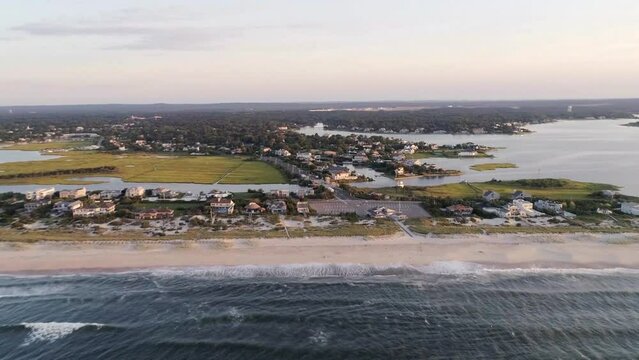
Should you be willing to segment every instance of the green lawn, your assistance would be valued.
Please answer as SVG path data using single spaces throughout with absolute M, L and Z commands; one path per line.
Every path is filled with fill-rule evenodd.
M 157 182 L 194 183 L 209 184 L 218 182 L 222 184 L 256 184 L 285 183 L 286 179 L 280 171 L 264 162 L 256 161 L 250 161 L 240 157 L 222 156 L 194 156 L 162 155 L 146 153 L 113 154 L 100 152 L 76 151 L 62 153 L 60 158 L 46 160 L 0 164 L 0 175 L 27 174 L 36 172 L 72 169 L 93 168 L 103 166 L 113 166 L 117 169 L 115 173 L 100 174 L 91 174 L 91 176 L 114 176 L 130 182 Z M 47 177 L 31 177 L 16 179 L 0 179 L 0 184 L 32 184 L 78 183 L 78 181 L 68 179 L 89 176 L 83 175 L 67 175 Z
M 478 183 L 457 183 L 426 187 L 407 187 L 400 189 L 393 187 L 386 188 L 366 189 L 371 192 L 378 192 L 388 195 L 392 198 L 397 197 L 410 197 L 415 198 L 438 197 L 442 198 L 446 197 L 460 199 L 478 199 L 485 190 L 492 190 L 498 192 L 503 197 L 509 197 L 516 190 L 520 190 L 537 197 L 559 200 L 575 200 L 586 199 L 594 192 L 608 189 L 611 190 L 619 190 L 615 185 L 572 181 L 574 180 L 560 179 L 561 186 L 543 188 L 531 186 L 523 186 L 515 181 L 488 182 Z
M 470 169 L 477 171 L 490 171 L 498 169 L 512 168 L 516 168 L 519 167 L 515 164 L 511 163 L 484 163 L 480 164 L 475 164 L 470 166 Z

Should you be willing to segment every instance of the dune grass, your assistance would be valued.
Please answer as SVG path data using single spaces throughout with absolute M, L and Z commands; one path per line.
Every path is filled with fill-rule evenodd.
M 511 163 L 483 163 L 481 164 L 475 164 L 470 166 L 470 169 L 477 171 L 490 171 L 498 169 L 515 168 L 519 167 L 515 164 Z
M 162 155 L 146 153 L 113 154 L 109 153 L 83 151 L 60 152 L 61 157 L 54 159 L 0 164 L 0 174 L 4 175 L 23 174 L 70 169 L 94 168 L 100 166 L 112 166 L 117 169 L 114 173 L 82 175 L 70 175 L 39 177 L 28 177 L 16 179 L 0 179 L 0 184 L 45 184 L 68 183 L 78 184 L 79 181 L 69 179 L 90 176 L 113 176 L 129 182 L 151 182 L 164 183 L 168 182 L 209 184 L 218 182 L 222 184 L 256 184 L 285 183 L 286 179 L 280 171 L 264 162 L 248 160 L 240 157 L 222 156 L 194 156 Z

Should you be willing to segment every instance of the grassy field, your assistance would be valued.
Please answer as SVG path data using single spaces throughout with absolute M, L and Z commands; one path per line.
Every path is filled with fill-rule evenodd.
M 427 187 L 407 187 L 400 189 L 394 187 L 384 188 L 368 189 L 368 190 L 382 193 L 388 195 L 392 198 L 403 197 L 421 198 L 430 197 L 465 199 L 476 199 L 480 197 L 485 190 L 492 190 L 498 192 L 503 197 L 509 198 L 514 190 L 520 190 L 530 194 L 535 197 L 538 197 L 557 200 L 575 200 L 586 199 L 594 192 L 608 189 L 611 190 L 617 190 L 618 188 L 612 185 L 595 183 L 581 182 L 565 179 L 561 179 L 562 186 L 541 188 L 539 187 L 523 186 L 515 181 L 488 182 L 478 183 L 458 183 Z
M 516 168 L 519 167 L 515 164 L 511 163 L 484 163 L 480 164 L 475 164 L 470 166 L 470 169 L 477 171 L 490 171 L 498 169 L 512 168 Z
M 158 182 L 193 183 L 210 184 L 219 182 L 221 184 L 256 184 L 285 183 L 286 179 L 277 169 L 263 162 L 257 161 L 249 161 L 239 157 L 221 156 L 169 156 L 153 154 L 135 153 L 114 155 L 109 153 L 72 151 L 59 154 L 63 157 L 48 160 L 10 163 L 0 164 L 0 175 L 25 174 L 37 172 L 71 169 L 93 168 L 100 166 L 112 166 L 116 168 L 116 173 L 98 174 L 93 174 L 89 176 L 114 176 L 130 182 Z M 0 179 L 0 184 L 78 184 L 78 180 L 68 180 L 72 178 L 84 177 L 90 175 L 72 175 L 22 178 L 18 179 Z
M 1 148 L 4 150 L 11 150 L 34 151 L 40 151 L 50 149 L 68 149 L 82 147 L 94 144 L 94 141 L 86 140 L 88 141 L 59 141 L 39 143 L 9 144 L 1 144 Z

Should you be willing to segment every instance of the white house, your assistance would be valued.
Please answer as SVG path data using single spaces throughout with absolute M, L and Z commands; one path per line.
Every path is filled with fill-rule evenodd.
M 534 206 L 537 210 L 553 214 L 558 214 L 562 213 L 563 207 L 564 206 L 560 203 L 548 200 L 537 200 L 534 204 Z
M 474 157 L 478 156 L 478 153 L 475 151 L 462 151 L 458 153 L 459 158 L 460 157 Z
M 496 192 L 491 190 L 488 190 L 484 192 L 482 196 L 483 200 L 489 202 L 495 201 L 500 199 L 500 194 Z
M 145 193 L 145 189 L 142 187 L 129 187 L 131 188 L 127 188 L 125 192 L 125 196 L 129 198 L 143 197 Z
M 81 201 L 77 200 L 75 201 L 61 201 L 54 204 L 53 209 L 54 211 L 59 212 L 68 212 L 83 207 L 83 203 Z
M 120 190 L 104 190 L 99 193 L 99 198 L 102 200 L 110 200 L 118 198 L 123 194 Z
M 533 217 L 539 214 L 533 209 L 533 203 L 526 201 L 522 199 L 515 199 L 505 207 L 504 217 Z
M 631 202 L 626 202 L 621 204 L 621 207 L 620 211 L 625 214 L 639 216 L 639 204 Z
M 52 197 L 55 192 L 55 187 L 52 187 L 48 188 L 37 189 L 36 191 L 25 192 L 26 200 L 33 201 L 38 201 L 43 199 Z
M 296 159 L 304 161 L 311 161 L 314 159 L 313 155 L 309 152 L 301 152 L 296 154 Z

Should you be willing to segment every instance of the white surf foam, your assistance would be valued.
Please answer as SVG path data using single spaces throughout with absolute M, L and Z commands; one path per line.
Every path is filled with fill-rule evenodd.
M 335 277 L 340 278 L 372 276 L 431 275 L 485 275 L 499 273 L 516 275 L 539 274 L 576 274 L 595 275 L 630 274 L 639 274 L 639 269 L 621 268 L 551 268 L 541 267 L 519 268 L 502 268 L 469 262 L 455 261 L 442 261 L 420 266 L 415 266 L 402 264 L 382 265 L 354 264 L 324 264 L 318 263 L 306 264 L 219 266 L 188 268 L 166 268 L 152 270 L 150 275 L 160 277 L 179 277 L 184 276 L 206 278 L 261 278 L 265 277 L 282 278 L 304 278 Z
M 0 288 L 0 298 L 13 298 L 28 297 L 41 296 L 52 295 L 64 292 L 67 288 L 64 286 L 53 286 L 46 285 L 42 286 L 33 286 L 27 287 L 21 286 Z
M 42 341 L 47 342 L 53 342 L 68 335 L 81 328 L 91 326 L 99 329 L 105 325 L 97 323 L 81 323 L 59 322 L 36 322 L 34 323 L 24 323 L 20 324 L 31 331 L 23 344 L 24 345 L 28 345 L 34 342 Z

